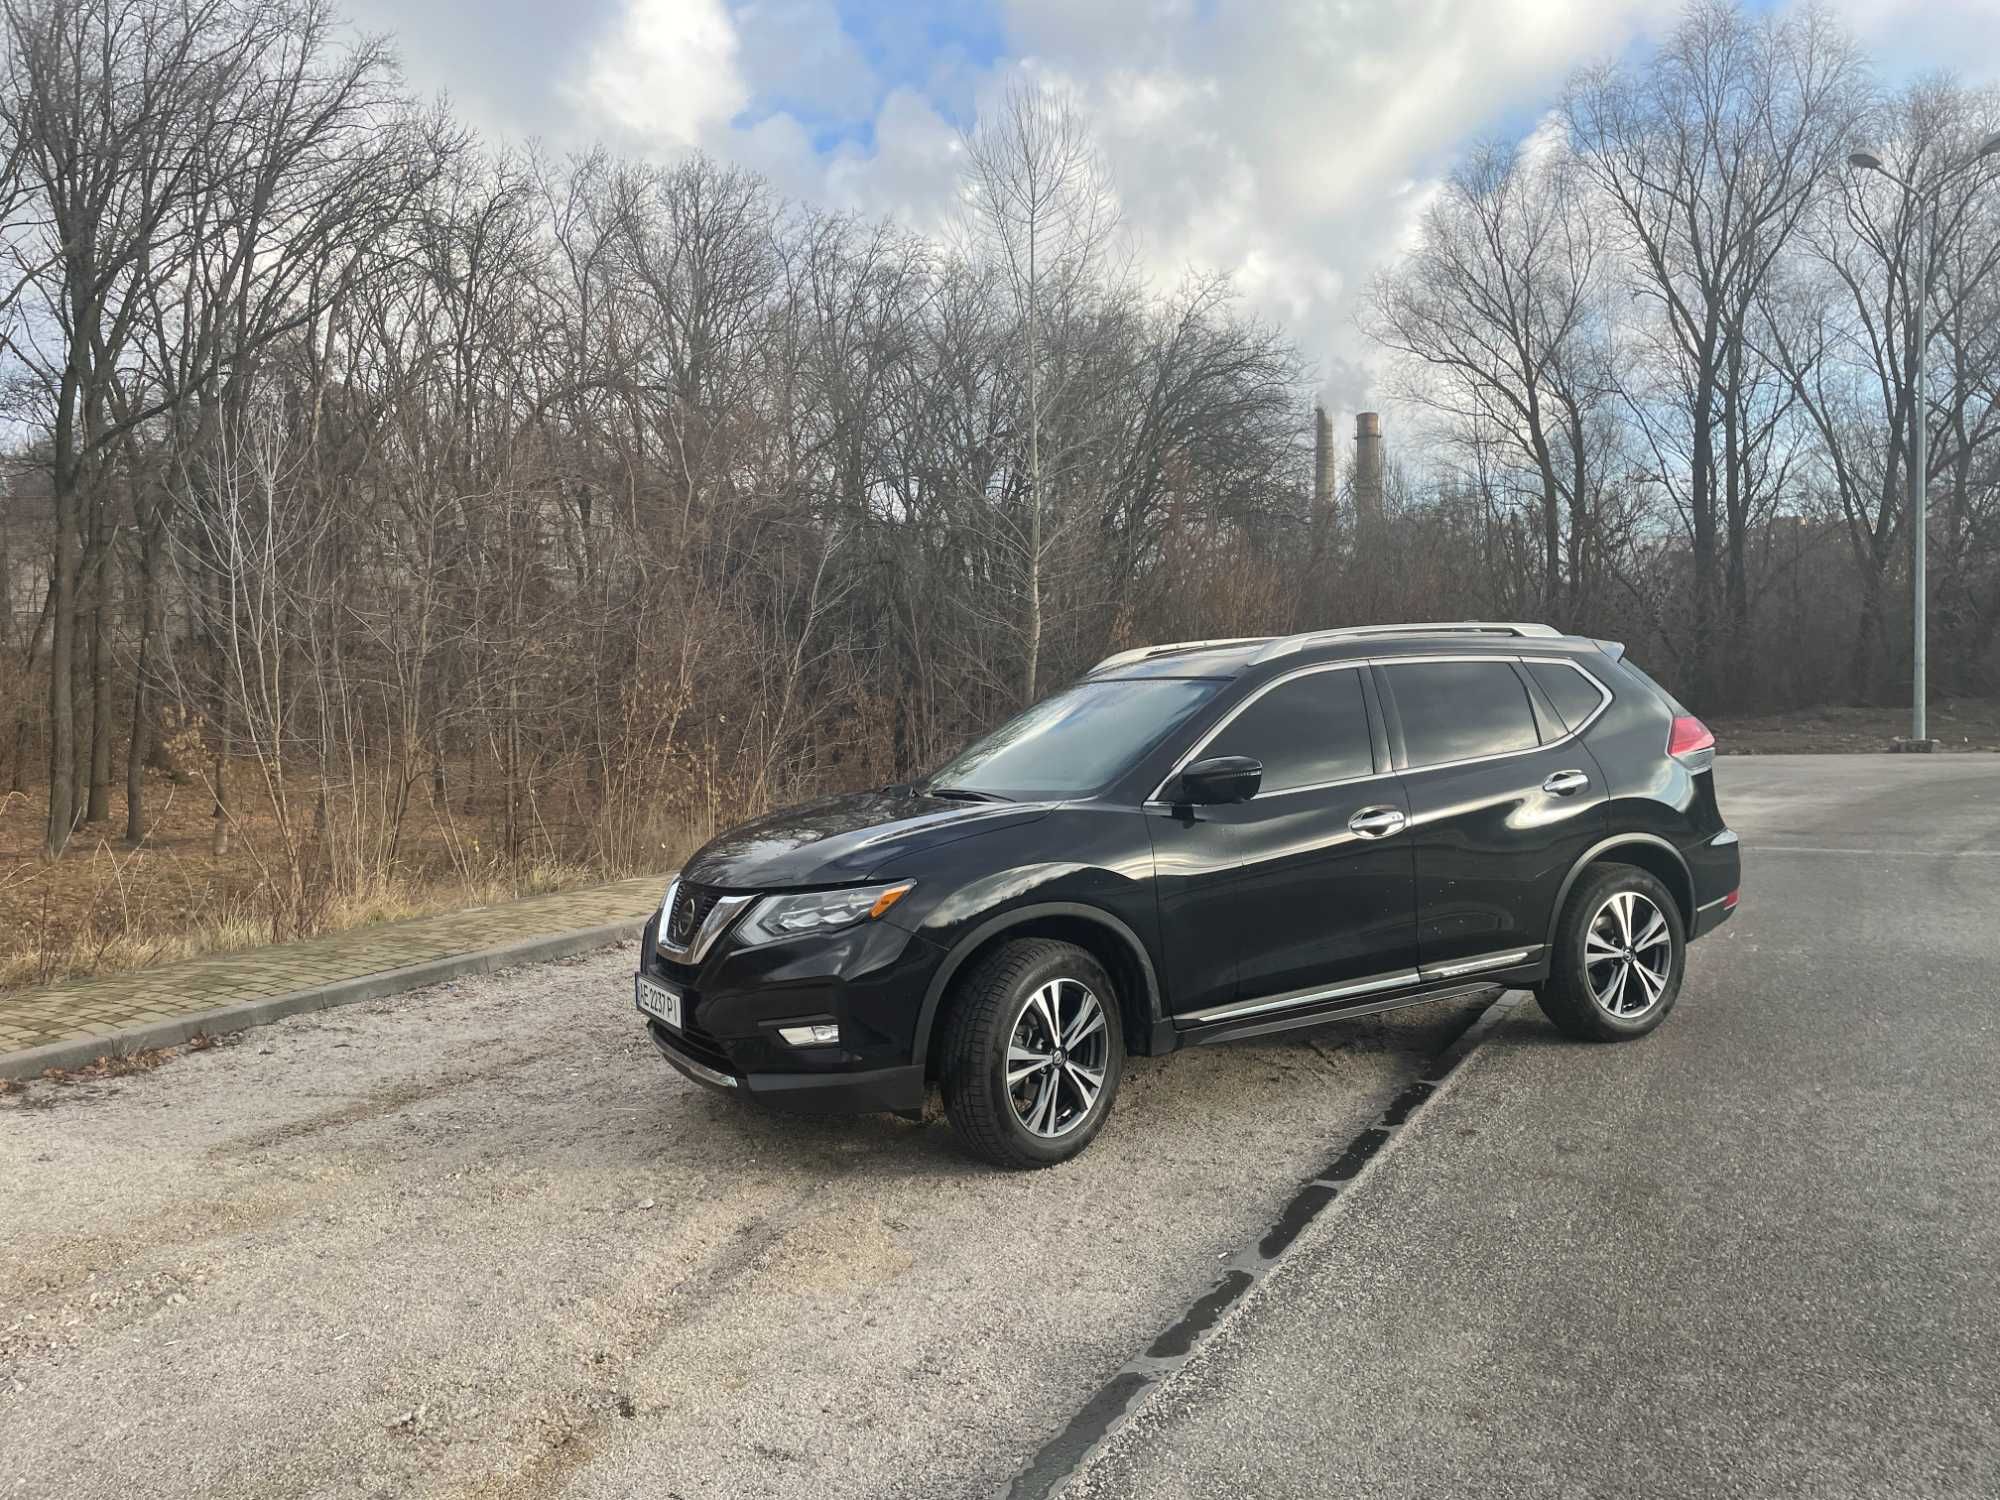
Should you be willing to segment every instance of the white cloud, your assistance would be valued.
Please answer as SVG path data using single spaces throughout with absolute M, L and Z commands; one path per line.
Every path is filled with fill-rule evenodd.
M 1428 0 L 1366 7 L 1320 0 L 1244 0 L 1201 7 L 1178 0 L 1082 6 L 1049 0 L 1016 0 L 1011 10 L 1019 53 L 1077 86 L 1089 104 L 1145 264 L 1163 279 L 1191 264 L 1230 270 L 1250 306 L 1282 322 L 1324 371 L 1332 403 L 1351 408 L 1371 401 L 1365 367 L 1370 352 L 1350 325 L 1353 293 L 1397 247 L 1449 159 L 1477 135 L 1532 124 L 1576 63 L 1615 50 L 1672 14 L 1671 0 Z
M 610 33 L 592 48 L 580 75 L 569 82 L 565 90 L 590 120 L 601 124 L 615 139 L 661 150 L 706 144 L 751 102 L 752 93 L 740 63 L 740 39 L 736 24 L 720 0 L 631 0 Z
M 1950 70 L 1973 84 L 2000 82 L 2000 49 L 1993 44 L 2000 33 L 2000 0 L 1834 0 L 1833 11 L 1850 27 L 1866 50 L 1891 75 L 1914 71 Z
M 1533 130 L 1575 66 L 1665 31 L 1681 13 L 1681 0 L 994 0 L 1006 55 L 983 66 L 915 21 L 872 37 L 881 73 L 842 25 L 832 0 L 590 0 L 617 9 L 565 63 L 570 136 L 603 136 L 621 149 L 667 156 L 695 146 L 766 172 L 784 194 L 938 231 L 954 211 L 958 121 L 1024 69 L 1068 84 L 1092 112 L 1142 265 L 1164 283 L 1191 267 L 1231 271 L 1250 308 L 1281 322 L 1323 371 L 1334 406 L 1373 405 L 1368 347 L 1351 325 L 1356 290 L 1399 250 L 1450 161 L 1479 135 Z M 1834 0 L 1847 20 L 1893 72 L 1941 62 L 1994 76 L 2000 0 Z M 825 146 L 827 124 L 845 127 L 843 144 Z

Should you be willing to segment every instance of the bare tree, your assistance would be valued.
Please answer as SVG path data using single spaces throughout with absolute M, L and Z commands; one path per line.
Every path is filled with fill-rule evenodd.
M 1527 468 L 1537 494 L 1541 589 L 1535 608 L 1550 618 L 1569 618 L 1580 607 L 1591 503 L 1590 424 L 1609 392 L 1602 324 L 1599 239 L 1570 159 L 1559 143 L 1543 141 L 1522 149 L 1483 145 L 1448 176 L 1437 199 L 1423 215 L 1416 247 L 1401 263 L 1377 276 L 1367 295 L 1363 323 L 1376 340 L 1401 356 L 1401 392 L 1450 420 L 1474 447 L 1494 433 Z
M 1892 652 L 1885 625 L 1891 571 L 1908 536 L 1904 503 L 1909 452 L 1898 436 L 1908 432 L 1915 387 L 1914 300 L 1927 285 L 1941 337 L 1934 348 L 1950 351 L 1950 378 L 1932 381 L 1931 467 L 1958 506 L 1970 501 L 1979 451 L 2000 433 L 2000 416 L 1980 393 L 1977 372 L 1994 368 L 1991 322 L 1979 314 L 1980 290 L 2000 267 L 2000 243 L 1993 238 L 1991 201 L 2000 197 L 2000 171 L 1983 167 L 1944 176 L 1942 167 L 1964 157 L 2000 123 L 2000 100 L 1935 78 L 1919 82 L 1872 112 L 1859 132 L 1893 161 L 1892 170 L 1918 185 L 1920 196 L 1908 195 L 1873 173 L 1838 173 L 1803 229 L 1797 253 L 1783 266 L 1783 280 L 1762 307 L 1761 338 L 1782 370 L 1807 421 L 1812 473 L 1837 514 L 1861 588 L 1849 669 L 1851 690 L 1860 697 L 1879 689 Z
M 1090 315 L 1090 304 L 1102 294 L 1120 220 L 1116 200 L 1083 114 L 1067 94 L 1024 81 L 1014 83 L 964 142 L 969 237 L 1001 266 L 1020 324 L 1026 434 L 1025 522 L 1018 541 L 1024 573 L 1022 701 L 1036 698 L 1042 641 L 1043 571 L 1047 546 L 1042 431 L 1048 408 L 1075 396 L 1059 362 L 1052 381 L 1044 367 L 1067 334 Z
M 1659 459 L 1657 478 L 1685 510 L 1691 532 L 1695 630 L 1690 667 L 1697 700 L 1711 703 L 1719 689 L 1719 623 L 1728 574 L 1732 619 L 1748 612 L 1742 563 L 1749 521 L 1744 423 L 1748 323 L 1775 262 L 1846 150 L 1852 122 L 1863 101 L 1861 64 L 1849 40 L 1823 11 L 1753 19 L 1730 0 L 1697 0 L 1658 55 L 1582 73 L 1564 100 L 1564 118 L 1582 163 L 1613 215 L 1626 251 L 1632 289 L 1655 310 L 1665 371 L 1650 391 L 1632 386 L 1627 393 Z M 1665 412 L 1636 411 L 1650 401 L 1665 401 Z M 1685 452 L 1674 449 L 1675 433 L 1686 435 Z

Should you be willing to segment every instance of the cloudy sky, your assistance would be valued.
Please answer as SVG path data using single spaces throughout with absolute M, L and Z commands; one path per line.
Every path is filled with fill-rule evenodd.
M 662 160 L 692 148 L 760 168 L 794 198 L 935 228 L 952 203 L 957 131 L 1022 69 L 1064 81 L 1086 101 L 1112 170 L 1138 255 L 1158 278 L 1192 265 L 1230 270 L 1251 306 L 1286 325 L 1320 369 L 1330 406 L 1347 411 L 1371 403 L 1365 348 L 1351 328 L 1352 293 L 1393 249 L 1440 170 L 1472 140 L 1531 129 L 1576 62 L 1643 44 L 1671 21 L 1680 0 L 565 0 L 347 0 L 358 24 L 396 34 L 413 88 L 448 93 L 462 115 L 490 136 L 535 137 L 558 149 L 594 140 Z M 1944 64 L 2000 78 L 2000 0 L 1833 0 L 1891 75 Z

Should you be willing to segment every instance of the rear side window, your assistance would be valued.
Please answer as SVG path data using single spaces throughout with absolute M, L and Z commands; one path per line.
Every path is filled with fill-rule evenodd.
M 1280 792 L 1370 774 L 1374 771 L 1366 706 L 1358 670 L 1351 668 L 1308 674 L 1282 682 L 1255 700 L 1200 751 L 1199 758 L 1240 755 L 1256 758 L 1265 768 L 1259 792 Z
M 1574 731 L 1595 713 L 1604 700 L 1599 688 L 1579 671 L 1566 665 L 1540 662 L 1524 663 L 1534 680 L 1548 698 L 1568 730 Z
M 1536 747 L 1540 742 L 1527 691 L 1509 663 L 1501 661 L 1395 663 L 1384 668 L 1400 716 L 1408 761 L 1412 768 Z

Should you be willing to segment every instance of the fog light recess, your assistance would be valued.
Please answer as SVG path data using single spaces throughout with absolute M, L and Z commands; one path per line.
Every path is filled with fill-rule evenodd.
M 836 1045 L 839 1041 L 839 1026 L 834 1023 L 810 1023 L 778 1027 L 779 1033 L 785 1042 L 796 1047 L 811 1047 Z

